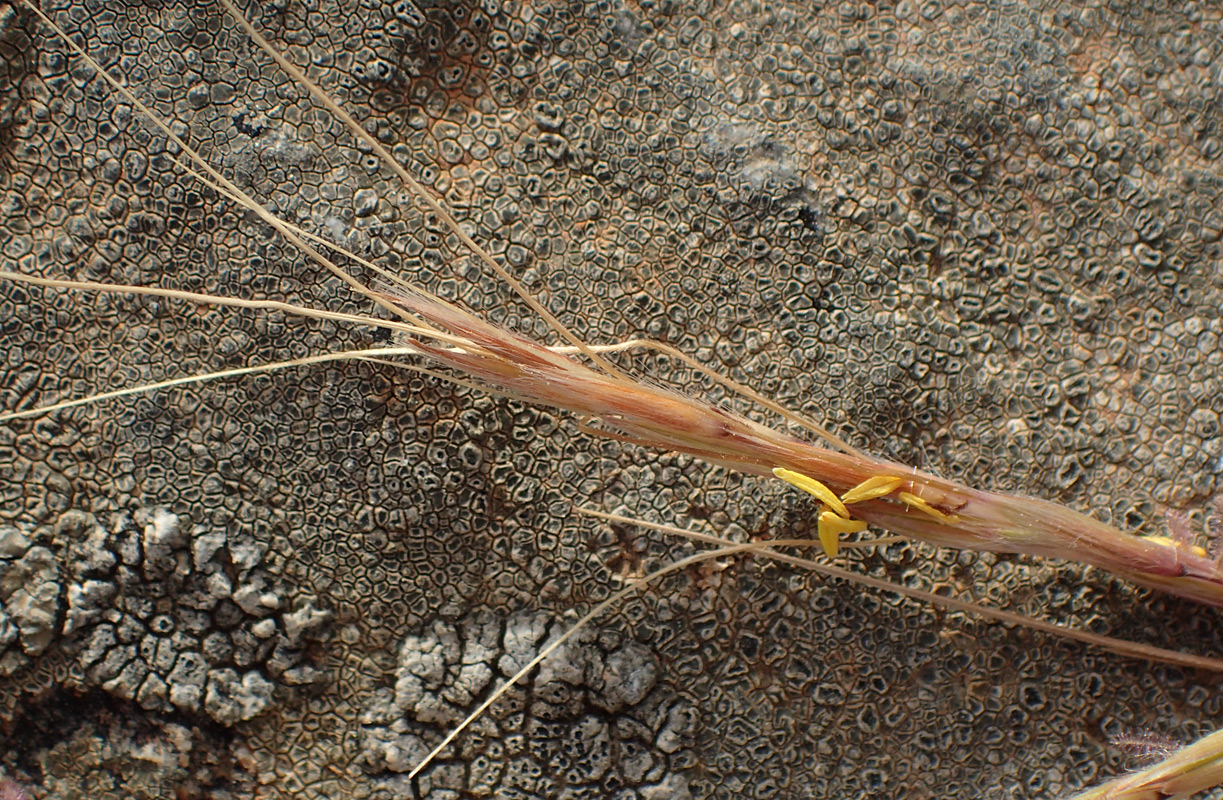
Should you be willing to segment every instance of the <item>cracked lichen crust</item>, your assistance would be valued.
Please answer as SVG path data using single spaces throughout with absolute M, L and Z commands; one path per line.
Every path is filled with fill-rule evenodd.
M 531 676 L 515 686 L 417 778 L 425 796 L 580 796 L 609 796 L 622 792 L 654 797 L 665 786 L 671 797 L 688 796 L 687 780 L 678 767 L 689 763 L 698 710 L 659 682 L 659 662 L 649 648 L 618 633 L 587 629 L 552 653 Z M 377 691 L 362 718 L 365 763 L 374 779 L 392 790 L 397 784 L 396 773 L 408 773 L 431 748 L 478 703 L 573 625 L 543 612 L 520 612 L 503 619 L 488 611 L 478 611 L 456 623 L 437 622 L 406 637 L 400 649 L 393 684 Z
M 0 675 L 9 675 L 28 662 L 28 657 L 40 655 L 51 644 L 56 632 L 61 590 L 58 565 L 52 552 L 45 547 L 35 545 L 16 527 L 0 527 Z
M 344 3 L 244 3 L 253 22 L 446 200 L 463 224 L 579 335 L 594 342 L 652 335 L 813 416 L 856 445 L 970 484 L 1060 501 L 1128 529 L 1157 532 L 1167 505 L 1199 513 L 1223 477 L 1221 86 L 1223 23 L 1210 4 L 943 2 Z M 746 536 L 815 536 L 806 499 L 680 458 L 583 438 L 569 419 L 374 365 L 333 364 L 156 393 L 0 425 L 0 523 L 22 536 L 0 569 L 34 579 L 5 592 L 4 709 L 69 685 L 94 686 L 88 668 L 135 702 L 144 686 L 150 720 L 180 713 L 172 686 L 198 686 L 182 700 L 208 720 L 208 670 L 216 670 L 212 707 L 239 718 L 276 688 L 264 713 L 236 726 L 268 798 L 362 798 L 384 777 L 366 772 L 363 713 L 384 696 L 391 722 L 427 726 L 393 704 L 403 642 L 487 609 L 500 621 L 527 607 L 553 614 L 591 607 L 627 579 L 689 552 L 684 544 L 575 517 L 572 502 Z M 744 561 L 686 573 L 602 624 L 651 650 L 657 683 L 701 712 L 673 767 L 695 797 L 1055 797 L 1125 768 L 1109 737 L 1139 728 L 1187 740 L 1223 724 L 1223 702 L 1215 677 L 1147 665 Z M 0 29 L 0 264 L 5 270 L 270 298 L 353 313 L 370 309 L 242 211 L 182 174 L 170 146 L 20 9 Z M 519 332 L 549 338 L 543 325 L 464 255 L 363 147 L 278 73 L 224 14 L 207 0 L 42 0 L 39 5 L 224 171 L 283 215 Z M 373 334 L 335 324 L 157 300 L 33 289 L 0 287 L 0 409 L 24 408 L 145 382 L 364 345 Z M 180 520 L 174 558 L 193 563 L 197 526 L 261 548 L 278 570 L 272 591 L 334 611 L 338 633 L 317 648 L 322 680 L 298 693 L 237 653 L 261 651 L 257 626 L 290 617 L 218 599 L 224 623 L 183 645 L 207 664 L 200 679 L 181 683 L 139 653 L 176 573 L 122 566 L 76 575 L 67 544 L 145 535 L 135 510 L 163 509 Z M 1223 647 L 1219 617 L 1070 566 L 895 545 L 850 562 L 880 577 L 1155 644 L 1217 654 Z M 58 590 L 56 621 L 112 592 L 115 606 L 71 635 L 135 648 L 138 661 L 80 663 L 57 633 L 41 653 L 48 595 Z M 82 758 L 48 761 L 48 786 L 79 764 L 105 777 L 105 759 L 81 735 Z M 662 362 L 659 373 L 691 392 L 708 388 L 682 368 Z M 76 509 L 95 520 L 54 542 L 55 522 Z M 55 574 L 29 552 L 39 546 L 55 554 Z
M 8 779 L 31 792 L 23 795 L 0 794 L 2 800 L 24 800 L 36 796 L 42 798 L 121 798 L 125 800 L 165 800 L 189 791 L 197 795 L 251 797 L 255 790 L 249 775 L 235 767 L 234 758 L 241 760 L 242 749 L 223 728 L 200 719 L 200 725 L 186 719 L 144 714 L 133 704 L 93 692 L 69 701 L 62 695 L 30 703 L 13 729 L 21 733 L 6 739 L 5 758 Z
M 54 548 L 34 544 L 15 527 L 0 532 L 0 607 L 0 664 L 10 677 L 55 643 L 58 655 L 71 659 L 77 667 L 59 689 L 102 690 L 116 699 L 133 701 L 147 711 L 204 715 L 227 727 L 256 717 L 273 703 L 276 686 L 290 687 L 313 683 L 318 673 L 305 656 L 306 647 L 324 637 L 329 614 L 315 607 L 314 600 L 288 592 L 263 563 L 267 547 L 246 535 L 196 526 L 186 530 L 180 517 L 162 508 L 118 515 L 106 526 L 79 512 L 66 512 L 47 538 Z

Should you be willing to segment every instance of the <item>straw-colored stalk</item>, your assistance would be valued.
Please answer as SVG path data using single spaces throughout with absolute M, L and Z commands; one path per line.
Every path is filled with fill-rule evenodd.
M 597 421 L 596 433 L 656 448 L 683 452 L 748 474 L 769 475 L 778 467 L 812 478 L 849 502 L 849 491 L 871 479 L 892 478 L 887 495 L 853 502 L 849 511 L 856 520 L 939 546 L 1069 559 L 1101 568 L 1135 582 L 1213 606 L 1223 606 L 1223 565 L 1202 548 L 1174 538 L 1133 536 L 1085 515 L 1046 501 L 979 490 L 860 452 L 828 449 L 760 424 L 722 408 L 652 385 L 601 372 L 422 292 L 399 292 L 386 297 L 470 345 L 439 345 L 414 336 L 401 343 L 492 388 L 530 402 L 566 410 Z

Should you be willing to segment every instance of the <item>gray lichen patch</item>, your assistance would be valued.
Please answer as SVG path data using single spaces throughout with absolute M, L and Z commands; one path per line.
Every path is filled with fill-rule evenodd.
M 52 552 L 45 547 L 32 544 L 29 538 L 15 527 L 0 528 L 0 676 L 9 675 L 28 662 L 29 657 L 41 654 L 50 644 L 56 634 L 57 618 L 62 590 L 59 579 L 59 570 Z
M 246 535 L 201 527 L 183 531 L 179 518 L 160 509 L 119 518 L 110 530 L 96 526 L 87 540 L 72 549 L 67 627 L 82 642 L 77 659 L 88 681 L 121 698 L 134 700 L 148 710 L 203 712 L 225 726 L 251 719 L 273 702 L 275 682 L 292 685 L 311 682 L 315 672 L 303 662 L 302 645 L 318 635 L 328 616 L 303 597 L 295 609 L 263 562 L 265 549 Z
M 659 666 L 654 655 L 642 644 L 609 632 L 584 631 L 560 647 L 501 699 L 421 775 L 429 791 L 493 795 L 520 792 L 553 797 L 564 787 L 598 794 L 612 787 L 633 787 L 642 792 L 665 785 L 683 797 L 688 785 L 677 769 L 693 718 L 665 687 L 659 686 Z M 520 612 L 503 619 L 482 610 L 456 624 L 438 621 L 406 637 L 401 647 L 393 686 L 379 691 L 362 716 L 365 761 L 373 773 L 406 773 L 481 702 L 573 624 L 542 613 Z
M 58 554 L 15 528 L 0 529 L 0 668 L 10 675 L 55 642 L 76 664 L 68 687 L 80 690 L 99 688 L 116 698 L 133 701 L 148 711 L 201 713 L 226 726 L 254 718 L 275 701 L 276 688 L 312 683 L 317 673 L 304 657 L 303 647 L 322 636 L 329 617 L 310 597 L 290 595 L 265 561 L 266 548 L 244 532 L 188 526 L 181 517 L 157 508 L 118 515 L 108 527 L 81 513 L 66 513 L 47 540 L 64 542 Z
M 71 701 L 59 695 L 28 709 L 19 724 L 25 736 L 6 742 L 0 775 L 7 771 L 17 784 L 27 788 L 29 797 L 152 800 L 177 797 L 239 798 L 253 796 L 252 777 L 233 756 L 228 735 L 213 725 L 197 725 L 185 720 L 143 715 L 126 703 L 92 694 Z M 18 800 L 0 790 L 0 799 Z
M 726 200 L 767 205 L 777 201 L 793 204 L 815 199 L 814 188 L 804 176 L 799 159 L 777 138 L 762 133 L 756 125 L 741 121 L 726 121 L 712 126 L 705 132 L 701 150 L 720 170 L 720 175 L 729 181 L 731 193 L 724 196 Z
M 204 701 L 204 709 L 213 719 L 226 725 L 231 725 L 254 718 L 273 702 L 274 684 L 255 671 L 248 671 L 240 676 L 234 669 L 223 668 L 209 670 L 207 690 Z

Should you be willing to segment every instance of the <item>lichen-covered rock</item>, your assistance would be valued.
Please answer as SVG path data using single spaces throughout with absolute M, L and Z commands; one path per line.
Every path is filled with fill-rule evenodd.
M 9 745 L 8 755 L 19 752 L 29 767 L 20 774 L 41 776 L 37 796 L 51 798 L 121 798 L 125 800 L 163 800 L 177 796 L 185 785 L 200 795 L 221 798 L 251 797 L 256 791 L 252 776 L 229 759 L 227 738 L 213 725 L 194 726 L 156 716 L 144 717 L 124 703 L 103 701 L 71 717 L 52 711 L 43 722 L 74 723 L 64 729 L 61 741 L 26 741 Z M 22 782 L 27 786 L 38 785 L 31 780 Z
M 207 687 L 204 698 L 204 710 L 215 720 L 225 725 L 231 725 L 251 719 L 263 711 L 273 700 L 274 685 L 257 672 L 247 672 L 239 676 L 233 669 L 221 668 L 209 671 Z
M 453 747 L 421 775 L 432 791 L 496 795 L 521 789 L 552 797 L 564 787 L 576 792 L 598 792 L 600 786 L 614 785 L 643 790 L 660 783 L 686 790 L 685 780 L 672 770 L 684 760 L 679 745 L 692 727 L 676 728 L 682 702 L 658 686 L 658 663 L 648 647 L 612 634 L 585 630 L 553 652 L 542 664 L 489 709 Z M 362 718 L 366 765 L 374 775 L 404 773 L 414 768 L 435 743 L 482 701 L 573 624 L 538 613 L 516 613 L 505 619 L 481 610 L 457 624 L 437 622 L 405 639 L 400 649 L 393 687 L 378 691 Z M 467 772 L 454 769 L 457 762 L 473 765 Z M 659 738 L 671 746 L 665 751 L 655 743 Z M 608 713 L 621 716 L 620 722 L 609 722 Z
M 132 700 L 151 711 L 203 712 L 225 726 L 252 719 L 273 701 L 274 679 L 295 685 L 311 682 L 315 672 L 303 661 L 302 648 L 320 636 L 330 616 L 305 597 L 292 610 L 263 563 L 266 548 L 241 536 L 197 526 L 189 532 L 179 517 L 162 508 L 118 517 L 110 530 L 96 526 L 80 544 L 72 547 L 65 632 L 73 636 L 87 683 L 97 684 L 116 697 Z
M 13 675 L 53 643 L 80 668 L 66 686 L 51 688 L 101 689 L 116 698 L 133 701 L 148 711 L 201 713 L 226 726 L 254 718 L 274 701 L 275 681 L 292 687 L 313 682 L 318 673 L 304 656 L 304 649 L 324 635 L 331 614 L 310 597 L 298 595 L 292 602 L 264 564 L 266 548 L 240 535 L 197 526 L 188 531 L 177 514 L 158 508 L 117 515 L 108 527 L 85 515 L 65 514 L 51 539 L 62 538 L 59 555 L 14 528 L 0 529 L 0 670 Z
M 1223 477 L 1223 211 L 1222 24 L 1211 3 L 942 0 L 882 3 L 781 0 L 596 2 L 278 2 L 240 2 L 253 23 L 453 208 L 463 226 L 585 341 L 604 343 L 651 335 L 815 418 L 861 447 L 969 483 L 1063 502 L 1134 530 L 1155 531 L 1167 507 L 1190 510 L 1192 531 Z M 0 425 L 0 522 L 25 536 L 5 565 L 42 546 L 57 558 L 63 631 L 33 657 L 7 607 L 0 621 L 0 715 L 52 698 L 80 718 L 39 740 L 64 743 L 43 770 L 50 796 L 115 796 L 105 729 L 84 725 L 94 698 L 133 697 L 124 713 L 143 721 L 204 711 L 211 673 L 221 669 L 234 697 L 259 702 L 251 673 L 275 686 L 258 725 L 238 723 L 212 751 L 251 764 L 268 799 L 414 797 L 406 772 L 458 711 L 469 707 L 540 642 L 527 619 L 517 640 L 460 632 L 480 607 L 498 632 L 524 607 L 553 624 L 691 547 L 573 513 L 580 504 L 747 537 L 810 535 L 811 504 L 782 489 L 685 459 L 584 437 L 573 419 L 370 362 L 340 361 L 140 393 Z M 610 764 L 597 747 L 581 755 L 642 797 L 1057 797 L 1127 766 L 1108 736 L 1140 728 L 1187 739 L 1223 724 L 1223 696 L 1215 676 L 1157 667 L 765 565 L 764 560 L 699 567 L 649 590 L 603 623 L 624 637 L 558 663 L 533 700 L 550 747 L 577 731 L 624 745 Z M 180 289 L 365 315 L 371 303 L 178 166 L 185 157 L 20 4 L 0 5 L 0 270 L 32 275 Z M 297 225 L 524 334 L 561 341 L 406 193 L 400 179 L 273 65 L 215 3 L 190 0 L 40 0 L 38 5 L 239 186 Z M 119 293 L 43 289 L 1 282 L 0 410 L 23 409 L 168 379 L 366 347 L 381 337 L 368 326 Z M 1089 629 L 1202 653 L 1223 652 L 1219 617 L 1063 564 L 949 553 L 898 542 L 846 562 L 872 575 Z M 446 758 L 433 783 L 528 790 L 542 782 L 525 715 L 490 718 L 485 760 Z M 612 355 L 687 392 L 738 403 L 671 358 Z M 152 518 L 119 532 L 111 520 L 142 508 L 175 514 L 183 544 Z M 438 639 L 440 679 L 426 658 L 400 665 L 408 636 Z M 292 630 L 333 611 L 338 633 L 319 645 Z M 367 755 L 386 766 L 373 777 L 351 767 Z M 639 672 L 637 646 L 653 653 L 656 675 Z M 605 781 L 590 793 L 613 798 L 624 788 Z M 382 278 L 336 256 L 370 284 Z
M 51 643 L 57 632 L 62 590 L 57 562 L 52 552 L 46 547 L 32 544 L 29 538 L 16 528 L 0 528 L 0 676 L 11 674 L 28 662 L 29 657 L 40 655 Z

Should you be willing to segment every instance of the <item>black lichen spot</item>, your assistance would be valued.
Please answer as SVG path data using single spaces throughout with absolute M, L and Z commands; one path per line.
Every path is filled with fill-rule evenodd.
M 239 132 L 252 138 L 256 138 L 263 134 L 266 130 L 266 125 L 259 121 L 257 117 L 253 118 L 248 112 L 243 111 L 233 115 L 233 121 L 235 126 Z
M 822 217 L 818 209 L 811 206 L 804 206 L 798 210 L 798 218 L 807 229 L 814 231 L 819 231 L 821 227 Z

